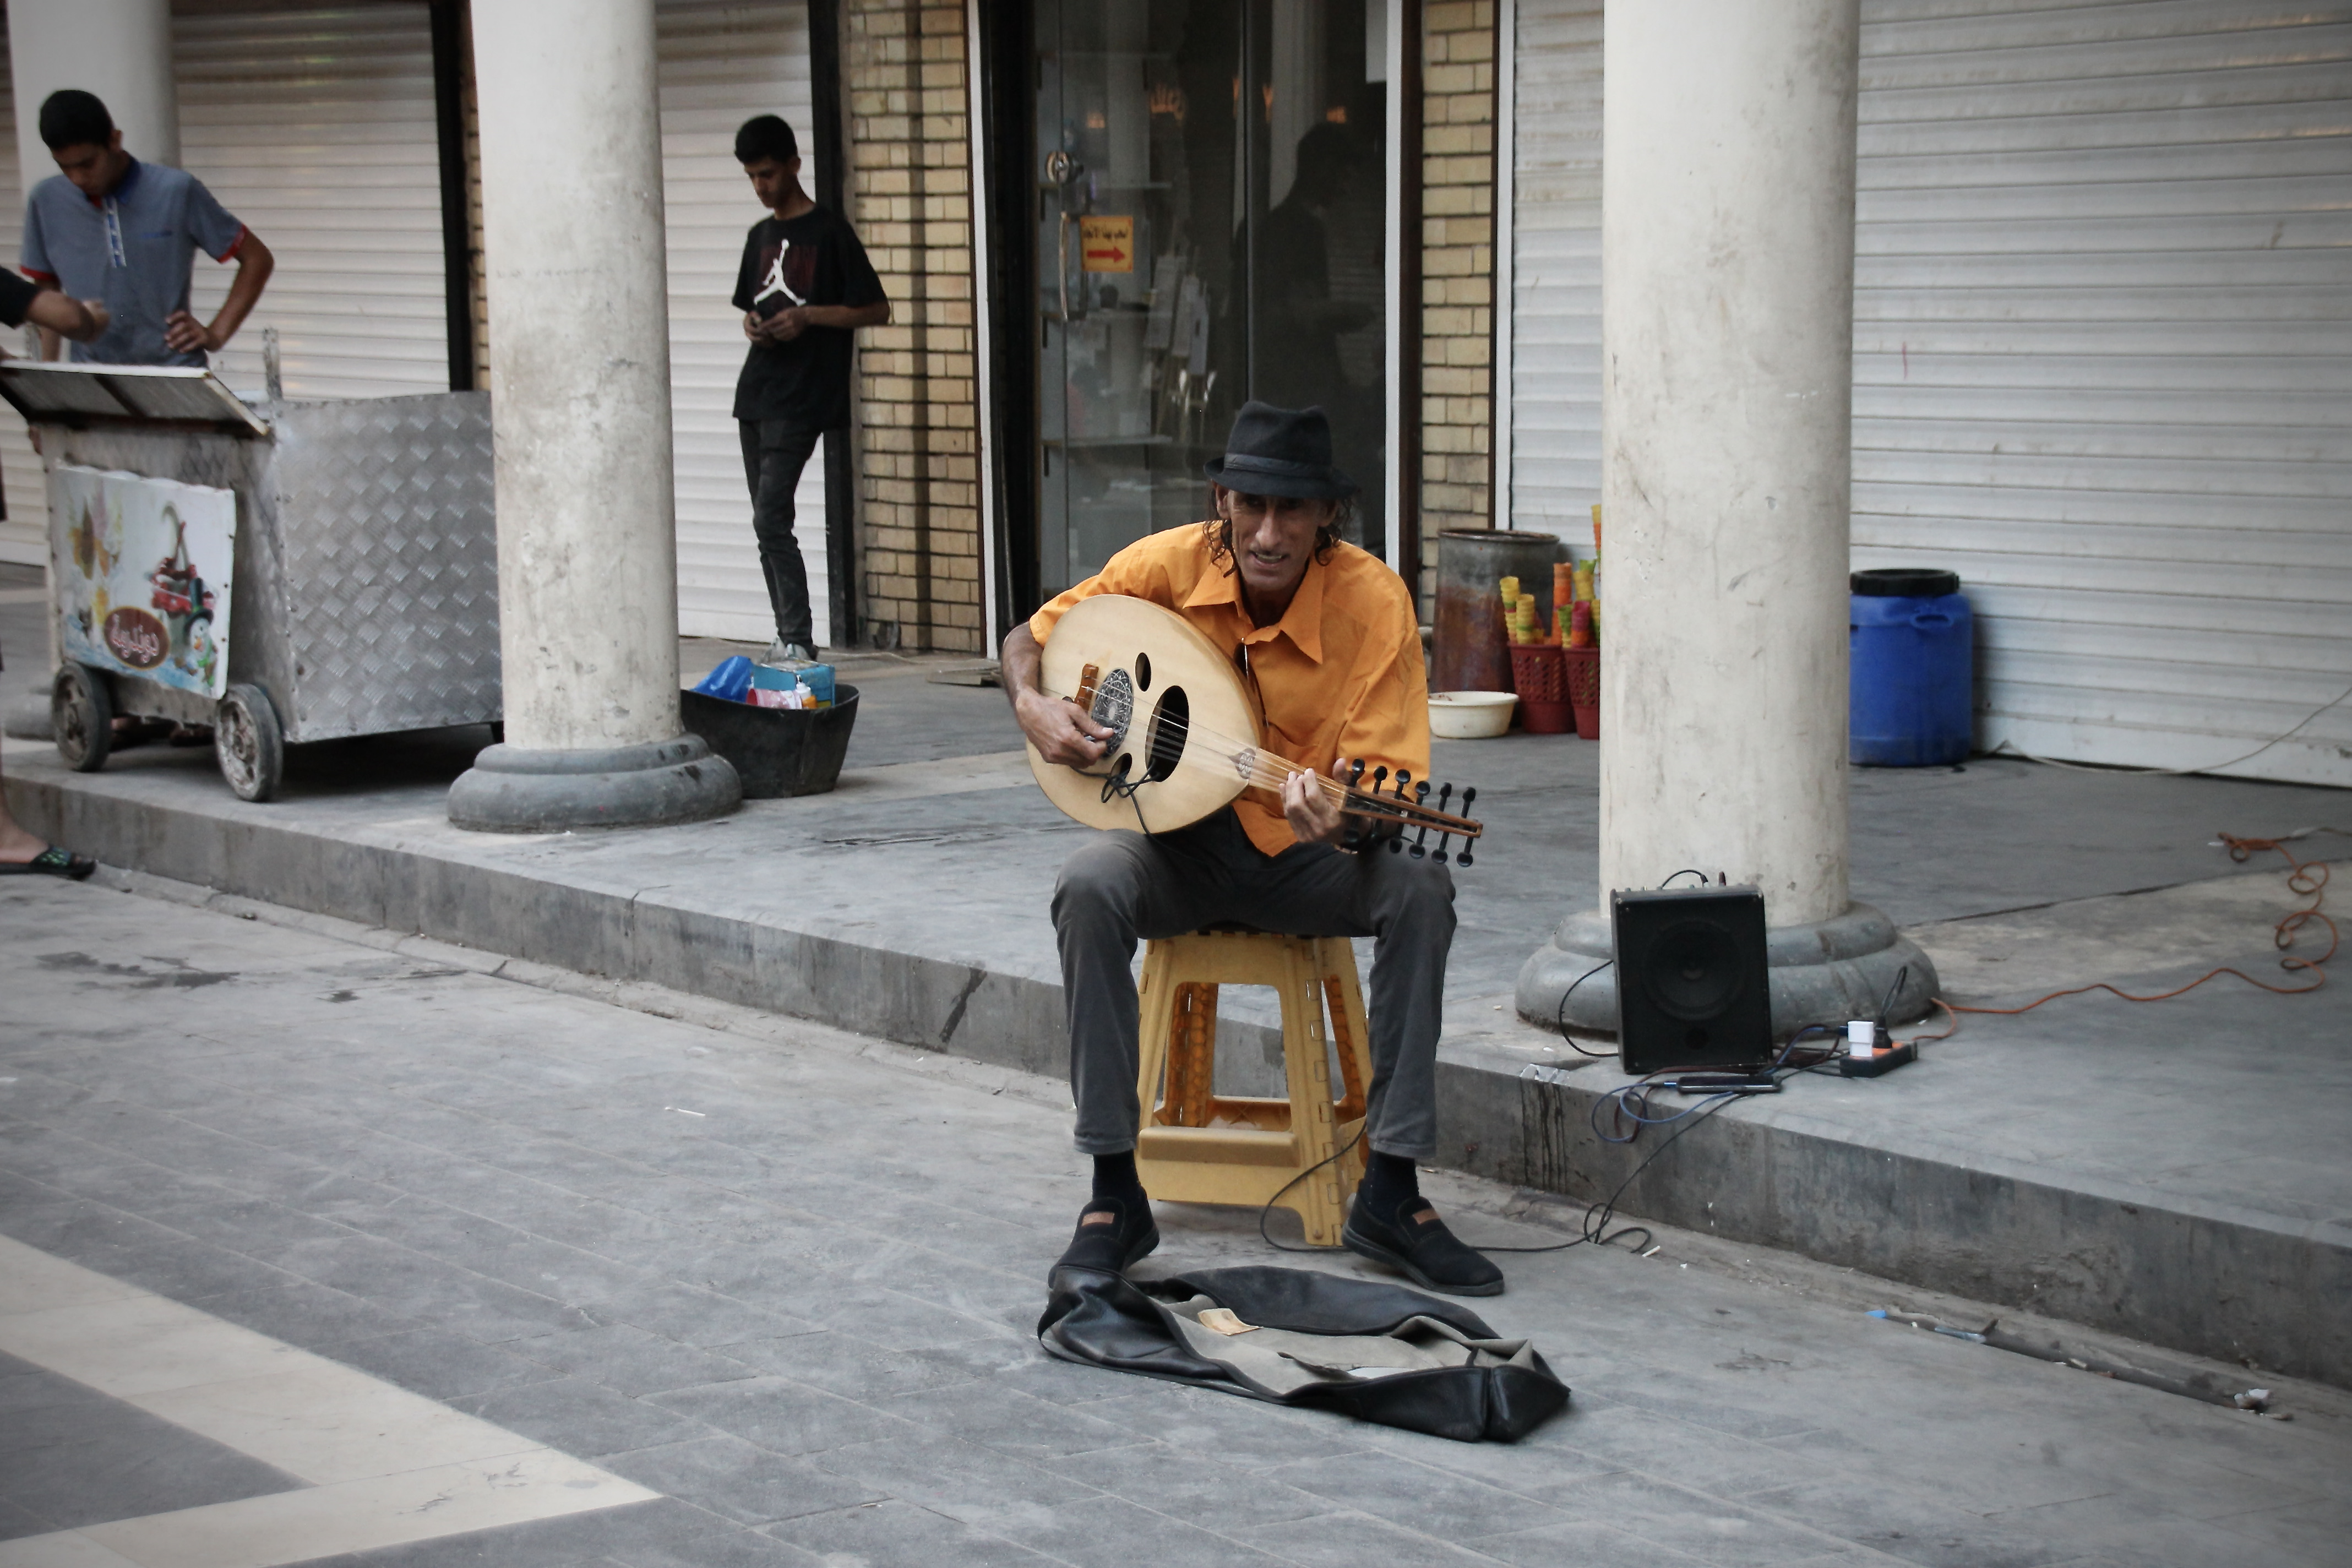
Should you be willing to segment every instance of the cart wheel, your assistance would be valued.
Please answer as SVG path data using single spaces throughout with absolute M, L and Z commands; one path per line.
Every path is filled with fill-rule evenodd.
M 68 662 L 59 670 L 53 684 L 50 707 L 53 738 L 63 761 L 76 772 L 96 772 L 104 766 L 111 748 L 113 710 L 110 687 L 104 678 L 85 667 Z
M 265 690 L 247 683 L 230 686 L 217 706 L 215 722 L 215 750 L 220 772 L 235 795 L 245 801 L 262 802 L 273 798 L 282 780 L 284 751 L 281 727 Z

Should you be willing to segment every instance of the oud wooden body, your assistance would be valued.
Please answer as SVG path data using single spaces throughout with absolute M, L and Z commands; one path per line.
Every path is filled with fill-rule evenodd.
M 1258 715 L 1230 657 L 1180 615 L 1147 600 L 1103 594 L 1083 600 L 1060 617 L 1042 649 L 1040 682 L 1046 694 L 1072 699 L 1124 733 L 1097 765 L 1086 771 L 1047 763 L 1032 744 L 1027 748 L 1033 773 L 1047 797 L 1069 816 L 1088 826 L 1165 833 L 1202 820 L 1234 801 L 1251 784 L 1249 766 L 1260 731 Z M 1122 697 L 1126 706 L 1124 725 L 1113 721 Z

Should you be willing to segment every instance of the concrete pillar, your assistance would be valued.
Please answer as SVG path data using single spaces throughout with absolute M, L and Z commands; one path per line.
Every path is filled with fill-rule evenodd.
M 1600 904 L 1612 889 L 1653 888 L 1685 867 L 1761 889 L 1772 929 L 1775 1019 L 1781 1029 L 1870 1012 L 1905 964 L 1904 1016 L 1916 1016 L 1935 984 L 1928 963 L 1878 914 L 1848 900 L 1846 767 L 1851 374 L 1858 0 L 1661 0 L 1612 9 L 1604 47 L 1602 502 L 1605 529 Z M 1571 915 L 1521 973 L 1520 1010 L 1549 1023 L 1569 984 L 1612 951 L 1605 911 Z M 1577 988 L 1568 1017 L 1587 1027 L 1615 1029 L 1613 974 Z
M 652 0 L 473 0 L 489 324 L 506 736 L 452 786 L 449 816 L 461 827 L 519 831 L 688 820 L 732 810 L 741 793 L 733 769 L 680 730 L 664 209 Z
M 181 160 L 169 0 L 8 0 L 6 14 L 19 157 L 25 190 L 58 172 L 37 131 L 38 110 L 47 95 L 63 88 L 78 88 L 93 93 L 106 103 L 128 151 L 142 160 L 177 165 Z

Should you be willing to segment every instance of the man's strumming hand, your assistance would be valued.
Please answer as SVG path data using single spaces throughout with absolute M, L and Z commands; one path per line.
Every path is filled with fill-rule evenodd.
M 1084 769 L 1092 768 L 1103 761 L 1108 742 L 1116 731 L 1095 721 L 1073 701 L 1051 697 L 1034 688 L 1019 691 L 1013 700 L 1016 720 L 1027 739 L 1047 762 Z

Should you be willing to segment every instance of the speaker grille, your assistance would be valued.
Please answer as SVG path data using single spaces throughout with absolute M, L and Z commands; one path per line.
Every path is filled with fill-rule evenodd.
M 1653 938 L 1640 969 L 1641 982 L 1658 1008 L 1676 1019 L 1693 1023 L 1713 1020 L 1738 994 L 1742 983 L 1739 944 L 1718 921 L 1686 917 L 1668 925 Z

